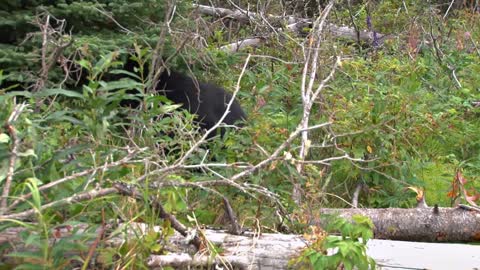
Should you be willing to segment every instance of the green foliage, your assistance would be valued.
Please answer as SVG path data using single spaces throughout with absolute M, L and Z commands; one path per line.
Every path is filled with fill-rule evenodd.
M 26 251 L 18 251 L 9 253 L 8 256 L 12 257 L 18 262 L 24 262 L 14 269 L 63 269 L 68 266 L 82 262 L 82 258 L 78 256 L 71 256 L 65 257 L 64 254 L 71 252 L 84 252 L 88 250 L 88 246 L 83 243 L 87 240 L 95 238 L 95 235 L 86 231 L 80 234 L 76 231 L 72 231 L 70 236 L 57 239 L 50 234 L 51 222 L 51 217 L 47 214 L 43 213 L 42 209 L 42 200 L 37 185 L 38 179 L 27 179 L 25 183 L 26 188 L 32 193 L 32 198 L 30 202 L 30 207 L 36 211 L 37 223 L 35 224 L 20 222 L 16 220 L 3 220 L 3 221 L 22 226 L 26 229 L 19 235 L 25 245 Z
M 333 171 L 335 179 L 350 179 L 354 182 L 367 183 L 377 195 L 371 198 L 368 205 L 378 206 L 409 205 L 401 186 L 410 185 L 426 185 L 428 189 L 437 185 L 431 181 L 441 181 L 433 175 L 452 174 L 452 164 L 448 165 L 451 155 L 461 160 L 470 160 L 469 164 L 478 164 L 478 155 L 470 150 L 478 148 L 479 134 L 477 114 L 479 110 L 471 105 L 473 101 L 480 98 L 479 94 L 464 89 L 474 88 L 473 77 L 478 77 L 478 73 L 472 72 L 478 68 L 471 59 L 478 59 L 478 55 L 450 51 L 449 61 L 458 68 L 457 74 L 461 74 L 463 87 L 457 90 L 455 81 L 451 77 L 443 75 L 446 71 L 442 65 L 438 63 L 433 51 L 425 48 L 422 56 L 414 61 L 404 56 L 388 55 L 379 52 L 376 58 L 367 60 L 359 59 L 345 62 L 342 67 L 345 76 L 335 82 L 335 86 L 328 90 L 328 111 L 334 113 L 337 120 L 335 126 L 337 134 L 359 131 L 358 135 L 345 137 L 340 143 L 349 150 L 353 157 L 372 159 L 363 169 L 353 168 L 349 162 L 335 162 Z M 440 171 L 432 175 L 426 172 L 433 162 L 437 168 L 444 168 L 448 171 Z M 399 181 L 384 178 L 388 175 Z
M 339 232 L 340 236 L 328 235 L 324 233 L 313 235 L 318 238 L 311 246 L 303 250 L 299 257 L 292 261 L 296 269 L 358 269 L 362 270 L 375 269 L 376 265 L 375 261 L 366 254 L 366 245 L 369 239 L 373 238 L 373 224 L 370 219 L 359 215 L 351 217 L 353 222 L 350 222 L 345 219 L 337 217 L 331 217 L 328 227 L 330 231 Z
M 63 224 L 72 217 L 78 222 L 97 223 L 103 222 L 101 213 L 113 218 L 119 216 L 126 220 L 135 220 L 145 215 L 152 224 L 159 224 L 158 219 L 152 209 L 148 208 L 134 212 L 129 212 L 132 208 L 131 202 L 126 202 L 113 198 L 96 200 L 64 207 L 61 211 L 54 208 L 43 211 L 41 209 L 46 202 L 61 200 L 90 189 L 95 185 L 111 180 L 133 182 L 143 170 L 142 164 L 128 167 L 116 166 L 93 178 L 88 176 L 79 176 L 54 188 L 40 192 L 37 186 L 47 184 L 77 172 L 101 166 L 107 162 L 117 160 L 127 155 L 125 130 L 146 127 L 131 139 L 145 151 L 137 156 L 156 156 L 160 159 L 175 160 L 184 148 L 188 147 L 187 140 L 169 141 L 157 134 L 178 134 L 180 139 L 183 135 L 179 132 L 178 125 L 184 131 L 187 124 L 193 130 L 192 117 L 176 109 L 180 106 L 167 103 L 165 99 L 144 96 L 150 106 L 146 111 L 120 107 L 119 102 L 125 98 L 125 90 L 136 89 L 143 93 L 145 85 L 130 78 L 107 82 L 100 79 L 108 73 L 113 63 L 114 54 L 108 54 L 95 63 L 84 61 L 80 63 L 89 71 L 88 83 L 84 85 L 81 92 L 57 88 L 46 88 L 34 93 L 24 91 L 20 92 L 10 92 L 0 97 L 0 106 L 5 109 L 0 112 L 0 122 L 5 123 L 18 107 L 13 100 L 23 98 L 26 105 L 19 118 L 13 123 L 20 141 L 10 195 L 12 201 L 27 193 L 32 193 L 31 197 L 15 206 L 18 211 L 35 209 L 38 226 L 28 228 L 24 235 L 25 241 L 36 252 L 17 252 L 10 254 L 21 264 L 19 269 L 62 269 L 67 265 L 88 263 L 85 259 L 75 256 L 64 256 L 65 252 L 87 252 L 89 247 L 80 243 L 94 239 L 98 235 L 85 234 L 82 239 L 78 234 L 52 243 L 51 229 L 56 224 Z M 106 265 L 144 266 L 149 253 L 162 251 L 156 234 L 133 240 L 119 249 L 101 251 Z M 0 183 L 4 183 L 10 166 L 10 150 L 14 142 L 10 133 L 2 131 L 0 135 Z M 186 196 L 180 192 L 164 189 L 160 195 L 166 197 L 165 208 L 169 211 L 181 211 L 183 202 L 178 195 Z M 151 195 L 158 195 L 156 190 L 144 189 L 146 199 Z M 164 147 L 172 152 L 164 156 L 154 152 L 163 149 L 159 147 Z M 172 232 L 166 224 L 161 237 L 166 237 Z M 112 259 L 118 255 L 122 256 L 127 262 Z M 39 99 L 41 104 L 37 112 L 33 112 Z M 172 176 L 171 181 L 181 181 Z M 12 222 L 16 220 L 2 220 Z
M 16 202 L 15 211 L 35 209 L 38 227 L 20 223 L 33 233 L 23 235 L 24 242 L 37 249 L 34 253 L 17 252 L 12 255 L 24 262 L 23 268 L 40 268 L 39 260 L 52 270 L 72 262 L 85 266 L 88 258 L 63 258 L 59 250 L 86 250 L 82 243 L 95 237 L 87 234 L 85 239 L 71 238 L 52 244 L 51 227 L 73 221 L 97 225 L 107 220 L 142 221 L 152 226 L 161 223 L 155 210 L 149 204 L 113 195 L 41 210 L 43 205 L 118 182 L 136 186 L 146 200 L 153 195 L 182 222 L 193 225 L 221 222 L 221 199 L 217 192 L 229 198 L 244 226 L 262 226 L 276 230 L 278 205 L 268 197 L 227 187 L 199 190 L 157 187 L 158 183 L 180 183 L 188 185 L 222 176 L 227 179 L 239 171 L 238 166 L 257 164 L 274 151 L 298 125 L 303 113 L 300 93 L 303 68 L 304 38 L 291 35 L 286 38 L 269 40 L 261 46 L 247 51 L 273 57 L 253 57 L 241 82 L 238 97 L 248 116 L 248 124 L 241 130 L 228 132 L 227 136 L 213 140 L 188 158 L 188 164 L 207 162 L 236 164 L 211 171 L 182 171 L 152 173 L 168 164 L 174 164 L 199 137 L 193 115 L 179 109 L 179 105 L 146 91 L 151 84 L 143 69 L 134 74 L 123 69 L 122 63 L 128 56 L 142 66 L 150 61 L 164 18 L 166 1 L 153 0 L 77 1 L 6 1 L 0 5 L 0 85 L 0 126 L 4 125 L 20 103 L 27 104 L 13 124 L 19 140 L 9 203 L 29 193 L 29 197 Z M 236 183 L 275 193 L 285 209 L 292 217 L 295 229 L 311 218 L 317 206 L 346 206 L 358 184 L 363 184 L 359 204 L 370 207 L 410 207 L 415 201 L 413 192 L 405 192 L 407 187 L 418 186 L 426 188 L 428 204 L 449 205 L 447 194 L 455 172 L 461 169 L 469 182 L 468 189 L 478 188 L 480 134 L 479 105 L 480 58 L 476 42 L 480 33 L 477 14 L 459 10 L 446 21 L 430 4 L 412 1 L 359 1 L 350 8 L 338 5 L 332 21 L 356 25 L 360 30 L 367 29 L 367 18 L 371 19 L 373 30 L 392 36 L 379 47 L 343 40 L 334 40 L 327 36 L 322 44 L 317 84 L 329 71 L 334 56 L 342 55 L 342 65 L 313 107 L 310 125 L 333 120 L 332 128 L 310 132 L 311 147 L 307 159 L 316 160 L 345 155 L 366 161 L 337 160 L 328 165 L 307 163 L 299 174 L 296 167 L 299 140 L 294 140 L 280 157 L 265 167 Z M 192 74 L 201 81 L 211 81 L 231 91 L 235 86 L 244 60 L 245 53 L 228 54 L 217 47 L 251 35 L 249 27 L 219 26 L 215 23 L 205 30 L 187 12 L 191 1 L 178 1 L 179 5 L 164 42 L 163 56 L 170 56 L 179 48 L 178 55 L 169 61 L 169 67 Z M 340 219 L 331 223 L 342 235 L 322 238 L 303 253 L 300 261 L 315 269 L 334 269 L 338 267 L 368 269 L 375 265 L 365 254 L 365 243 L 371 236 L 371 224 L 357 216 L 353 224 Z M 81 66 L 86 75 L 77 85 L 65 77 L 65 67 L 55 62 L 46 79 L 44 87 L 35 92 L 29 91 L 39 80 L 42 36 L 36 21 L 46 14 L 66 21 L 66 33 L 61 37 L 74 42 L 61 54 Z M 149 231 L 145 237 L 137 237 L 117 248 L 99 246 L 100 260 L 107 266 L 143 268 L 148 253 L 163 253 L 163 244 L 173 231 L 165 221 L 163 233 Z M 14 140 L 11 133 L 5 128 L 0 130 L 0 186 L 6 182 Z M 291 199 L 292 183 L 299 183 L 303 189 L 304 203 L 297 206 Z M 104 169 L 105 164 L 124 158 L 132 148 L 139 149 L 133 161 Z M 38 187 L 84 171 L 90 172 L 40 192 Z M 119 102 L 127 100 L 143 101 L 143 107 L 134 109 L 121 106 Z M 334 255 L 324 256 L 328 249 L 338 249 Z M 210 247 L 212 254 L 222 253 L 218 247 Z M 187 38 L 195 35 L 194 43 Z
M 104 55 L 119 48 L 130 48 L 134 42 L 139 40 L 151 46 L 157 41 L 160 27 L 155 27 L 163 22 L 165 14 L 166 2 L 162 0 L 142 0 L 130 1 L 126 0 L 100 1 L 80 0 L 82 1 L 58 0 L 50 1 L 29 0 L 25 1 L 8 1 L 0 6 L 0 50 L 0 68 L 9 74 L 8 83 L 20 83 L 22 88 L 26 88 L 35 82 L 40 65 L 37 49 L 41 47 L 43 37 L 39 31 L 39 25 L 47 13 L 50 17 L 49 23 L 54 27 L 61 24 L 61 20 L 65 21 L 64 36 L 72 35 L 74 45 L 66 49 L 65 55 L 78 55 L 91 61 L 95 61 L 100 55 Z M 50 82 L 58 83 L 63 79 L 64 73 L 57 67 L 53 67 L 49 73 Z M 188 1 L 180 1 L 176 6 L 178 11 L 183 11 L 188 5 Z M 142 27 L 146 23 L 151 24 L 153 27 Z M 126 30 L 129 34 L 125 34 Z

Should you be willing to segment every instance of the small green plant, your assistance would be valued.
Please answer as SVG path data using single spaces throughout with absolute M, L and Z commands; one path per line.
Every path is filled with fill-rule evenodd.
M 41 211 L 41 195 L 35 179 L 27 179 L 25 185 L 32 193 L 32 200 L 29 202 L 31 207 L 36 210 L 37 223 L 27 223 L 12 219 L 5 219 L 0 221 L 8 222 L 19 225 L 25 228 L 19 235 L 25 248 L 24 250 L 20 250 L 9 253 L 8 256 L 16 260 L 17 265 L 15 269 L 28 269 L 32 270 L 57 269 L 65 269 L 65 267 L 73 265 L 81 265 L 83 260 L 80 256 L 73 255 L 71 256 L 65 256 L 65 254 L 78 254 L 88 251 L 88 246 L 83 243 L 88 237 L 93 238 L 96 234 L 85 233 L 79 234 L 73 231 L 69 237 L 56 238 L 54 233 L 53 235 L 50 229 L 52 225 L 50 222 L 49 216 Z M 3 225 L 0 229 L 8 227 Z
M 353 223 L 343 218 L 336 217 L 329 223 L 328 228 L 340 233 L 340 236 L 330 235 L 318 227 L 314 226 L 311 227 L 312 233 L 304 236 L 309 240 L 314 243 L 304 250 L 299 257 L 292 262 L 295 269 L 353 269 L 354 267 L 361 270 L 366 269 L 375 269 L 376 265 L 375 261 L 366 254 L 366 242 L 373 237 L 373 223 L 369 218 L 362 216 L 356 215 L 352 217 Z

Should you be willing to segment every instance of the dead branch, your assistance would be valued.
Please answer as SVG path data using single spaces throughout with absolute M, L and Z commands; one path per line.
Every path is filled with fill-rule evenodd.
M 252 38 L 246 39 L 229 44 L 220 47 L 220 51 L 221 50 L 232 53 L 236 52 L 248 47 L 256 47 L 260 45 L 266 39 L 264 38 L 259 37 L 255 38 Z
M 128 154 L 126 156 L 119 160 L 108 163 L 106 163 L 102 166 L 89 169 L 80 172 L 52 181 L 47 184 L 39 186 L 37 191 L 43 191 L 59 185 L 66 182 L 88 175 L 94 175 L 99 171 L 104 172 L 111 168 L 117 167 L 124 164 L 129 163 L 132 159 L 139 151 L 135 151 L 128 150 Z M 27 193 L 17 198 L 13 203 L 9 205 L 8 210 L 11 210 L 20 203 L 28 199 L 32 196 L 32 193 Z M 145 149 L 140 149 L 140 151 L 143 150 Z
M 316 99 L 325 86 L 328 81 L 332 78 L 340 59 L 338 58 L 330 73 L 321 83 L 314 93 L 313 89 L 314 83 L 317 79 L 318 61 L 321 46 L 323 39 L 323 31 L 326 20 L 333 6 L 333 2 L 330 2 L 325 8 L 319 18 L 314 25 L 311 37 L 309 42 L 310 46 L 304 49 L 307 53 L 302 76 L 301 92 L 303 108 L 303 114 L 301 124 L 302 129 L 304 129 L 301 134 L 301 144 L 299 154 L 299 160 L 303 161 L 308 152 L 310 142 L 308 138 L 308 133 L 307 129 L 309 125 L 310 111 Z M 298 204 L 300 204 L 302 195 L 298 183 L 293 183 L 292 199 Z M 299 174 L 302 174 L 303 168 L 303 164 L 298 162 L 296 169 Z M 307 85 L 307 79 L 309 80 Z
M 33 92 L 43 89 L 48 79 L 49 72 L 55 63 L 57 62 L 65 48 L 69 47 L 73 43 L 73 39 L 68 35 L 65 34 L 66 21 L 57 19 L 50 14 L 46 14 L 36 18 L 36 23 L 40 29 L 42 36 L 41 61 L 41 68 L 39 78 L 33 88 Z M 54 28 L 51 23 L 52 18 L 58 26 Z
M 230 221 L 231 227 L 229 231 L 231 233 L 234 235 L 239 235 L 243 233 L 241 226 L 239 225 L 237 217 L 227 197 L 223 196 L 223 201 L 225 213 Z
M 12 148 L 10 157 L 9 164 L 1 198 L 0 213 L 1 214 L 5 213 L 7 207 L 7 203 L 9 195 L 15 169 L 15 164 L 17 159 L 18 153 L 18 149 L 20 141 L 17 135 L 17 131 L 14 125 L 20 115 L 27 106 L 24 102 L 21 104 L 17 104 L 5 124 L 5 127 L 10 135 L 12 142 Z
M 282 23 L 287 26 L 285 28 L 298 34 L 302 32 L 305 27 L 313 25 L 314 21 L 311 19 L 299 18 L 292 16 L 281 16 L 269 14 L 262 14 L 244 10 L 237 6 L 235 11 L 228 9 L 195 4 L 194 7 L 202 14 L 218 17 L 235 19 L 241 22 L 255 22 L 261 24 L 261 22 L 268 23 L 270 29 L 272 24 L 281 27 Z M 362 41 L 372 45 L 375 41 L 377 44 L 381 44 L 388 38 L 392 38 L 387 35 L 366 30 L 357 30 L 353 28 L 345 26 L 340 26 L 326 22 L 325 28 L 331 35 L 338 38 L 342 38 L 355 41 Z M 222 50 L 234 52 L 244 47 L 251 46 L 257 46 L 267 38 L 265 37 L 257 37 L 235 42 L 221 47 Z
M 191 231 L 177 219 L 174 215 L 169 213 L 165 210 L 160 202 L 155 197 L 149 197 L 149 202 L 153 205 L 154 209 L 158 210 L 160 218 L 164 219 L 169 221 L 172 227 L 183 236 L 190 238 L 190 242 L 199 250 L 202 245 L 202 241 L 200 237 L 196 233 Z M 140 200 L 144 200 L 143 196 L 133 187 L 128 187 L 125 185 L 118 183 L 114 185 L 117 190 L 119 190 L 122 195 L 126 195 L 134 198 Z
M 160 31 L 159 38 L 152 53 L 152 57 L 150 70 L 148 76 L 148 81 L 150 85 L 147 92 L 153 93 L 157 86 L 157 83 L 162 73 L 165 69 L 162 57 L 166 38 L 167 29 L 171 29 L 169 25 L 174 15 L 174 11 L 176 10 L 176 2 L 174 1 L 168 1 L 168 3 L 165 14 L 164 22 L 162 26 Z
M 113 193 L 118 193 L 118 190 L 115 188 L 107 188 L 98 190 L 94 189 L 89 191 L 78 194 L 42 205 L 39 209 L 35 208 L 18 213 L 4 215 L 0 216 L 0 222 L 10 220 L 25 220 L 37 213 L 40 213 L 48 209 L 52 208 L 56 208 L 73 204 L 84 201 L 88 201 L 96 198 L 103 197 L 109 195 Z
M 358 182 L 356 186 L 352 197 L 352 201 L 351 203 L 353 208 L 358 208 L 358 199 L 361 191 L 364 185 L 362 182 Z

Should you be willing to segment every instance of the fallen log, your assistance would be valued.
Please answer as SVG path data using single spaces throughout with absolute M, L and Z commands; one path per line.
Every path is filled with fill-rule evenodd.
M 280 25 L 284 23 L 286 24 L 286 28 L 298 34 L 302 32 L 304 27 L 313 25 L 313 20 L 291 16 L 283 16 L 268 14 L 260 14 L 255 12 L 238 9 L 234 11 L 229 9 L 196 4 L 192 5 L 202 14 L 217 17 L 228 17 L 244 23 L 254 20 L 255 21 L 261 22 L 267 18 L 272 25 Z M 387 38 L 391 38 L 386 35 L 372 31 L 360 30 L 357 32 L 353 27 L 341 26 L 329 23 L 326 28 L 331 35 L 338 38 L 342 38 L 355 41 L 361 41 L 370 44 L 381 45 Z M 232 51 L 239 49 L 237 44 L 243 44 L 243 46 L 258 46 L 264 39 L 256 37 L 233 43 L 222 47 L 223 50 Z
M 467 242 L 480 241 L 480 212 L 461 208 L 451 208 L 427 207 L 423 208 L 404 209 L 402 208 L 368 209 L 353 208 L 351 209 L 321 209 L 320 214 L 337 214 L 341 217 L 349 219 L 354 215 L 361 215 L 369 217 L 373 222 L 375 226 L 374 233 L 374 238 L 382 239 L 427 242 Z
M 374 231 L 374 238 L 379 239 L 401 240 L 406 241 L 439 242 L 471 242 L 480 241 L 480 212 L 475 210 L 471 210 L 460 208 L 444 208 L 428 207 L 424 208 L 405 209 L 401 208 L 367 209 L 352 208 L 342 209 L 322 208 L 319 214 L 336 215 L 350 220 L 353 215 L 361 215 L 369 217 L 375 226 Z M 9 228 L 0 232 L 0 245 L 7 243 L 21 243 L 21 238 L 17 235 L 26 229 L 20 228 Z M 53 235 L 61 235 L 64 232 L 74 231 L 70 226 L 62 226 L 54 229 Z M 311 224 L 319 225 L 325 228 L 325 221 L 329 219 L 323 219 L 318 221 L 310 221 Z
M 184 237 L 177 232 L 164 243 L 166 254 L 162 255 L 151 254 L 145 263 L 151 269 L 163 269 L 168 266 L 178 269 L 185 269 L 189 267 L 212 267 L 216 265 L 225 269 L 244 269 L 259 270 L 288 269 L 288 262 L 299 255 L 301 251 L 309 245 L 309 241 L 300 235 L 246 232 L 243 236 L 231 235 L 222 230 L 214 230 L 206 229 L 199 232 L 208 241 L 210 248 L 215 247 L 218 252 L 196 251 L 186 242 Z M 452 244 L 418 243 L 372 239 L 367 244 L 367 254 L 373 258 L 382 269 L 473 269 L 480 264 L 480 246 Z M 142 241 L 143 237 L 151 237 L 152 230 L 161 231 L 161 226 L 150 227 L 142 223 L 124 223 L 115 228 L 109 228 L 111 234 L 101 242 L 99 246 L 119 247 L 128 241 Z M 85 239 L 90 237 L 89 243 L 93 246 L 95 233 L 87 224 L 78 224 L 74 226 L 64 226 L 57 228 L 52 233 L 52 245 L 59 243 L 58 238 L 67 238 L 73 235 L 85 235 Z M 17 251 L 24 249 L 26 245 L 19 240 L 18 234 L 26 229 L 17 227 L 7 229 L 0 233 L 0 245 L 10 244 Z M 0 262 L 15 263 L 10 256 L 0 256 Z M 73 241 L 78 241 L 79 237 L 75 237 Z M 5 248 L 2 255 L 6 255 Z M 90 265 L 96 265 L 93 261 Z M 97 231 L 103 229 L 98 227 Z M 452 255 L 452 250 L 456 251 Z
M 243 236 L 232 235 L 223 230 L 216 230 L 206 229 L 197 232 L 208 242 L 208 247 L 198 252 L 185 239 L 180 233 L 176 232 L 169 238 L 163 249 L 169 253 L 162 255 L 151 254 L 146 263 L 150 269 L 162 269 L 166 266 L 183 269 L 191 266 L 202 267 L 217 265 L 229 269 L 287 269 L 289 260 L 299 254 L 302 249 L 306 247 L 308 241 L 299 235 L 294 235 L 246 232 Z M 158 226 L 150 227 L 146 224 L 140 223 L 122 223 L 116 228 L 108 228 L 112 233 L 101 241 L 100 246 L 118 247 L 129 241 L 140 241 L 153 231 L 161 232 L 162 227 Z M 25 250 L 36 251 L 32 246 L 27 247 L 18 235 L 26 230 L 23 226 L 7 229 L 0 233 L 0 247 L 3 247 L 3 256 L 0 256 L 0 262 L 14 265 L 20 263 L 13 258 L 8 256 L 8 252 Z M 58 227 L 52 231 L 50 241 L 52 246 L 57 243 L 60 238 L 66 239 L 75 236 L 73 241 L 78 241 L 80 235 L 84 235 L 90 246 L 94 243 L 92 236 L 97 235 L 102 228 L 97 228 L 95 233 L 88 224 L 79 224 Z M 210 252 L 215 246 L 221 253 Z M 66 251 L 72 258 L 76 252 Z M 11 246 L 6 249 L 4 245 Z

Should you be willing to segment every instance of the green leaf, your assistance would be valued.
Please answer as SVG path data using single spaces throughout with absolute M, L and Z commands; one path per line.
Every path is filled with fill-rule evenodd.
M 343 261 L 344 266 L 346 270 L 350 270 L 353 269 L 354 265 L 350 260 L 347 260 Z
M 72 123 L 78 125 L 82 123 L 81 121 L 69 115 L 71 113 L 67 111 L 57 111 L 47 116 L 44 120 L 47 121 L 53 120 L 54 121 L 67 121 Z
M 8 254 L 7 256 L 19 258 L 34 259 L 41 261 L 43 261 L 43 258 L 41 254 L 37 252 L 33 252 L 26 251 L 22 252 L 13 252 Z
M 123 79 L 121 80 L 108 82 L 100 82 L 101 87 L 100 89 L 104 91 L 108 91 L 120 89 L 142 89 L 144 85 L 136 81 L 129 79 Z
M 108 72 L 111 74 L 120 74 L 127 75 L 136 79 L 139 81 L 141 81 L 141 77 L 139 76 L 135 73 L 124 70 L 112 70 Z
M 83 95 L 80 93 L 75 91 L 58 88 L 52 88 L 48 89 L 45 89 L 34 94 L 34 97 L 45 97 L 59 95 L 75 98 L 84 99 Z
M 114 51 L 107 54 L 108 55 L 101 56 L 101 59 L 97 62 L 93 68 L 93 78 L 99 78 L 99 75 L 107 70 L 111 65 L 114 57 L 115 57 L 119 54 L 118 53 L 117 51 Z
M 26 184 L 32 195 L 32 201 L 34 207 L 39 211 L 42 204 L 41 203 L 41 198 L 40 193 L 38 189 L 38 186 L 36 185 L 37 181 L 33 179 L 27 179 Z
M 30 177 L 24 180 L 32 183 L 35 183 L 36 186 L 42 185 L 44 183 L 41 180 L 35 177 Z
M 320 260 L 321 262 L 321 259 L 323 256 L 324 255 L 317 252 L 313 252 L 308 256 L 311 264 L 313 265 L 317 265 Z
M 18 156 L 23 157 L 27 157 L 31 156 L 37 158 L 38 158 L 33 149 L 28 149 L 27 151 L 18 153 Z
M 92 66 L 90 62 L 84 59 L 80 59 L 82 60 L 76 61 L 76 65 L 77 64 L 86 69 L 90 71 L 92 68 Z
M 339 242 L 337 247 L 338 247 L 340 253 L 343 257 L 347 257 L 347 256 L 350 252 L 351 248 L 350 247 L 350 243 L 346 242 Z
M 5 133 L 0 133 L 0 143 L 9 143 L 10 141 L 10 137 Z
M 36 247 L 40 247 L 43 244 L 38 234 L 33 233 L 29 233 L 25 240 L 24 241 L 24 242 L 26 246 L 30 246 L 32 245 Z
M 180 109 L 182 105 L 178 104 L 175 104 L 171 105 L 165 105 L 161 106 L 161 113 L 167 113 L 177 110 L 179 107 Z
M 12 97 L 21 96 L 27 98 L 31 98 L 33 96 L 31 92 L 27 91 L 11 91 L 13 92 L 9 92 L 4 95 L 7 97 Z

